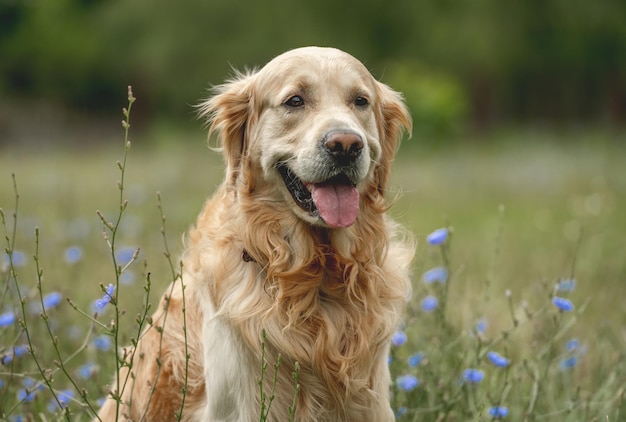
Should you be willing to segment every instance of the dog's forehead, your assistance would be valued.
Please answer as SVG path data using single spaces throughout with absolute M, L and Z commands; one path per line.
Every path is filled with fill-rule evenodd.
M 299 83 L 303 81 L 330 81 L 348 86 L 373 83 L 374 78 L 365 66 L 358 60 L 349 54 L 335 48 L 305 47 L 286 52 L 278 56 L 266 64 L 259 72 L 260 79 L 272 84 L 285 85 L 291 83 Z
M 280 66 L 284 63 L 292 61 L 300 62 L 305 61 L 316 63 L 321 65 L 335 62 L 354 63 L 363 66 L 361 62 L 350 54 L 336 48 L 324 47 L 303 47 L 287 51 L 277 56 L 269 62 L 267 63 L 266 67 L 270 67 L 276 65 Z

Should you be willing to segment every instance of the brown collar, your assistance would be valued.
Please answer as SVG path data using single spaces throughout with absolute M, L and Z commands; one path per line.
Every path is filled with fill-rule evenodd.
M 256 262 L 256 260 L 249 254 L 247 250 L 244 249 L 243 251 L 242 258 L 244 262 Z

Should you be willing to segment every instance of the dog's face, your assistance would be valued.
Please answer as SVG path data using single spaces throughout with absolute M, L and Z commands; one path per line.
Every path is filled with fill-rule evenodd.
M 335 228 L 348 227 L 356 221 L 359 211 L 361 194 L 372 186 L 382 194 L 386 184 L 392 159 L 402 127 L 410 129 L 410 117 L 399 95 L 374 79 L 365 67 L 353 57 L 336 49 L 309 47 L 290 51 L 274 59 L 259 71 L 239 78 L 220 87 L 220 93 L 203 105 L 203 112 L 213 119 L 213 128 L 220 132 L 229 168 L 227 174 L 234 181 L 247 175 L 261 180 L 246 181 L 248 185 L 271 187 L 272 201 L 283 201 L 301 219 L 311 224 Z

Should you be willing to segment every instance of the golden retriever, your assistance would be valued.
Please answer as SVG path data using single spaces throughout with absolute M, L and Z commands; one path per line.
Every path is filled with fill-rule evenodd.
M 262 389 L 269 399 L 278 355 L 283 359 L 277 370 L 274 401 L 266 421 L 286 421 L 295 396 L 295 421 L 390 421 L 395 418 L 389 403 L 390 376 L 388 366 L 389 339 L 397 327 L 410 292 L 409 270 L 415 249 L 410 237 L 386 215 L 388 206 L 384 197 L 389 181 L 392 161 L 404 129 L 410 133 L 411 119 L 400 94 L 374 79 L 363 64 L 345 52 L 330 48 L 307 47 L 285 52 L 257 71 L 240 74 L 217 88 L 214 96 L 200 105 L 200 113 L 211 123 L 211 132 L 217 132 L 226 163 L 225 180 L 207 203 L 189 234 L 183 260 L 183 277 L 171 286 L 138 344 L 125 388 L 115 382 L 98 418 L 102 420 L 171 421 L 181 414 L 184 421 L 258 421 L 261 409 L 260 379 L 262 363 L 261 332 L 266 332 L 265 357 L 268 364 Z M 298 362 L 300 391 L 296 394 L 292 374 Z

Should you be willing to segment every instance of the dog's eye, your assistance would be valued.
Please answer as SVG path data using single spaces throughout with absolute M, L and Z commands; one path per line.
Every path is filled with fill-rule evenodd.
M 300 96 L 295 95 L 291 97 L 283 104 L 287 106 L 295 108 L 304 106 L 304 99 Z
M 359 96 L 355 98 L 354 103 L 357 106 L 361 107 L 365 106 L 369 104 L 369 100 L 365 97 L 361 96 Z

